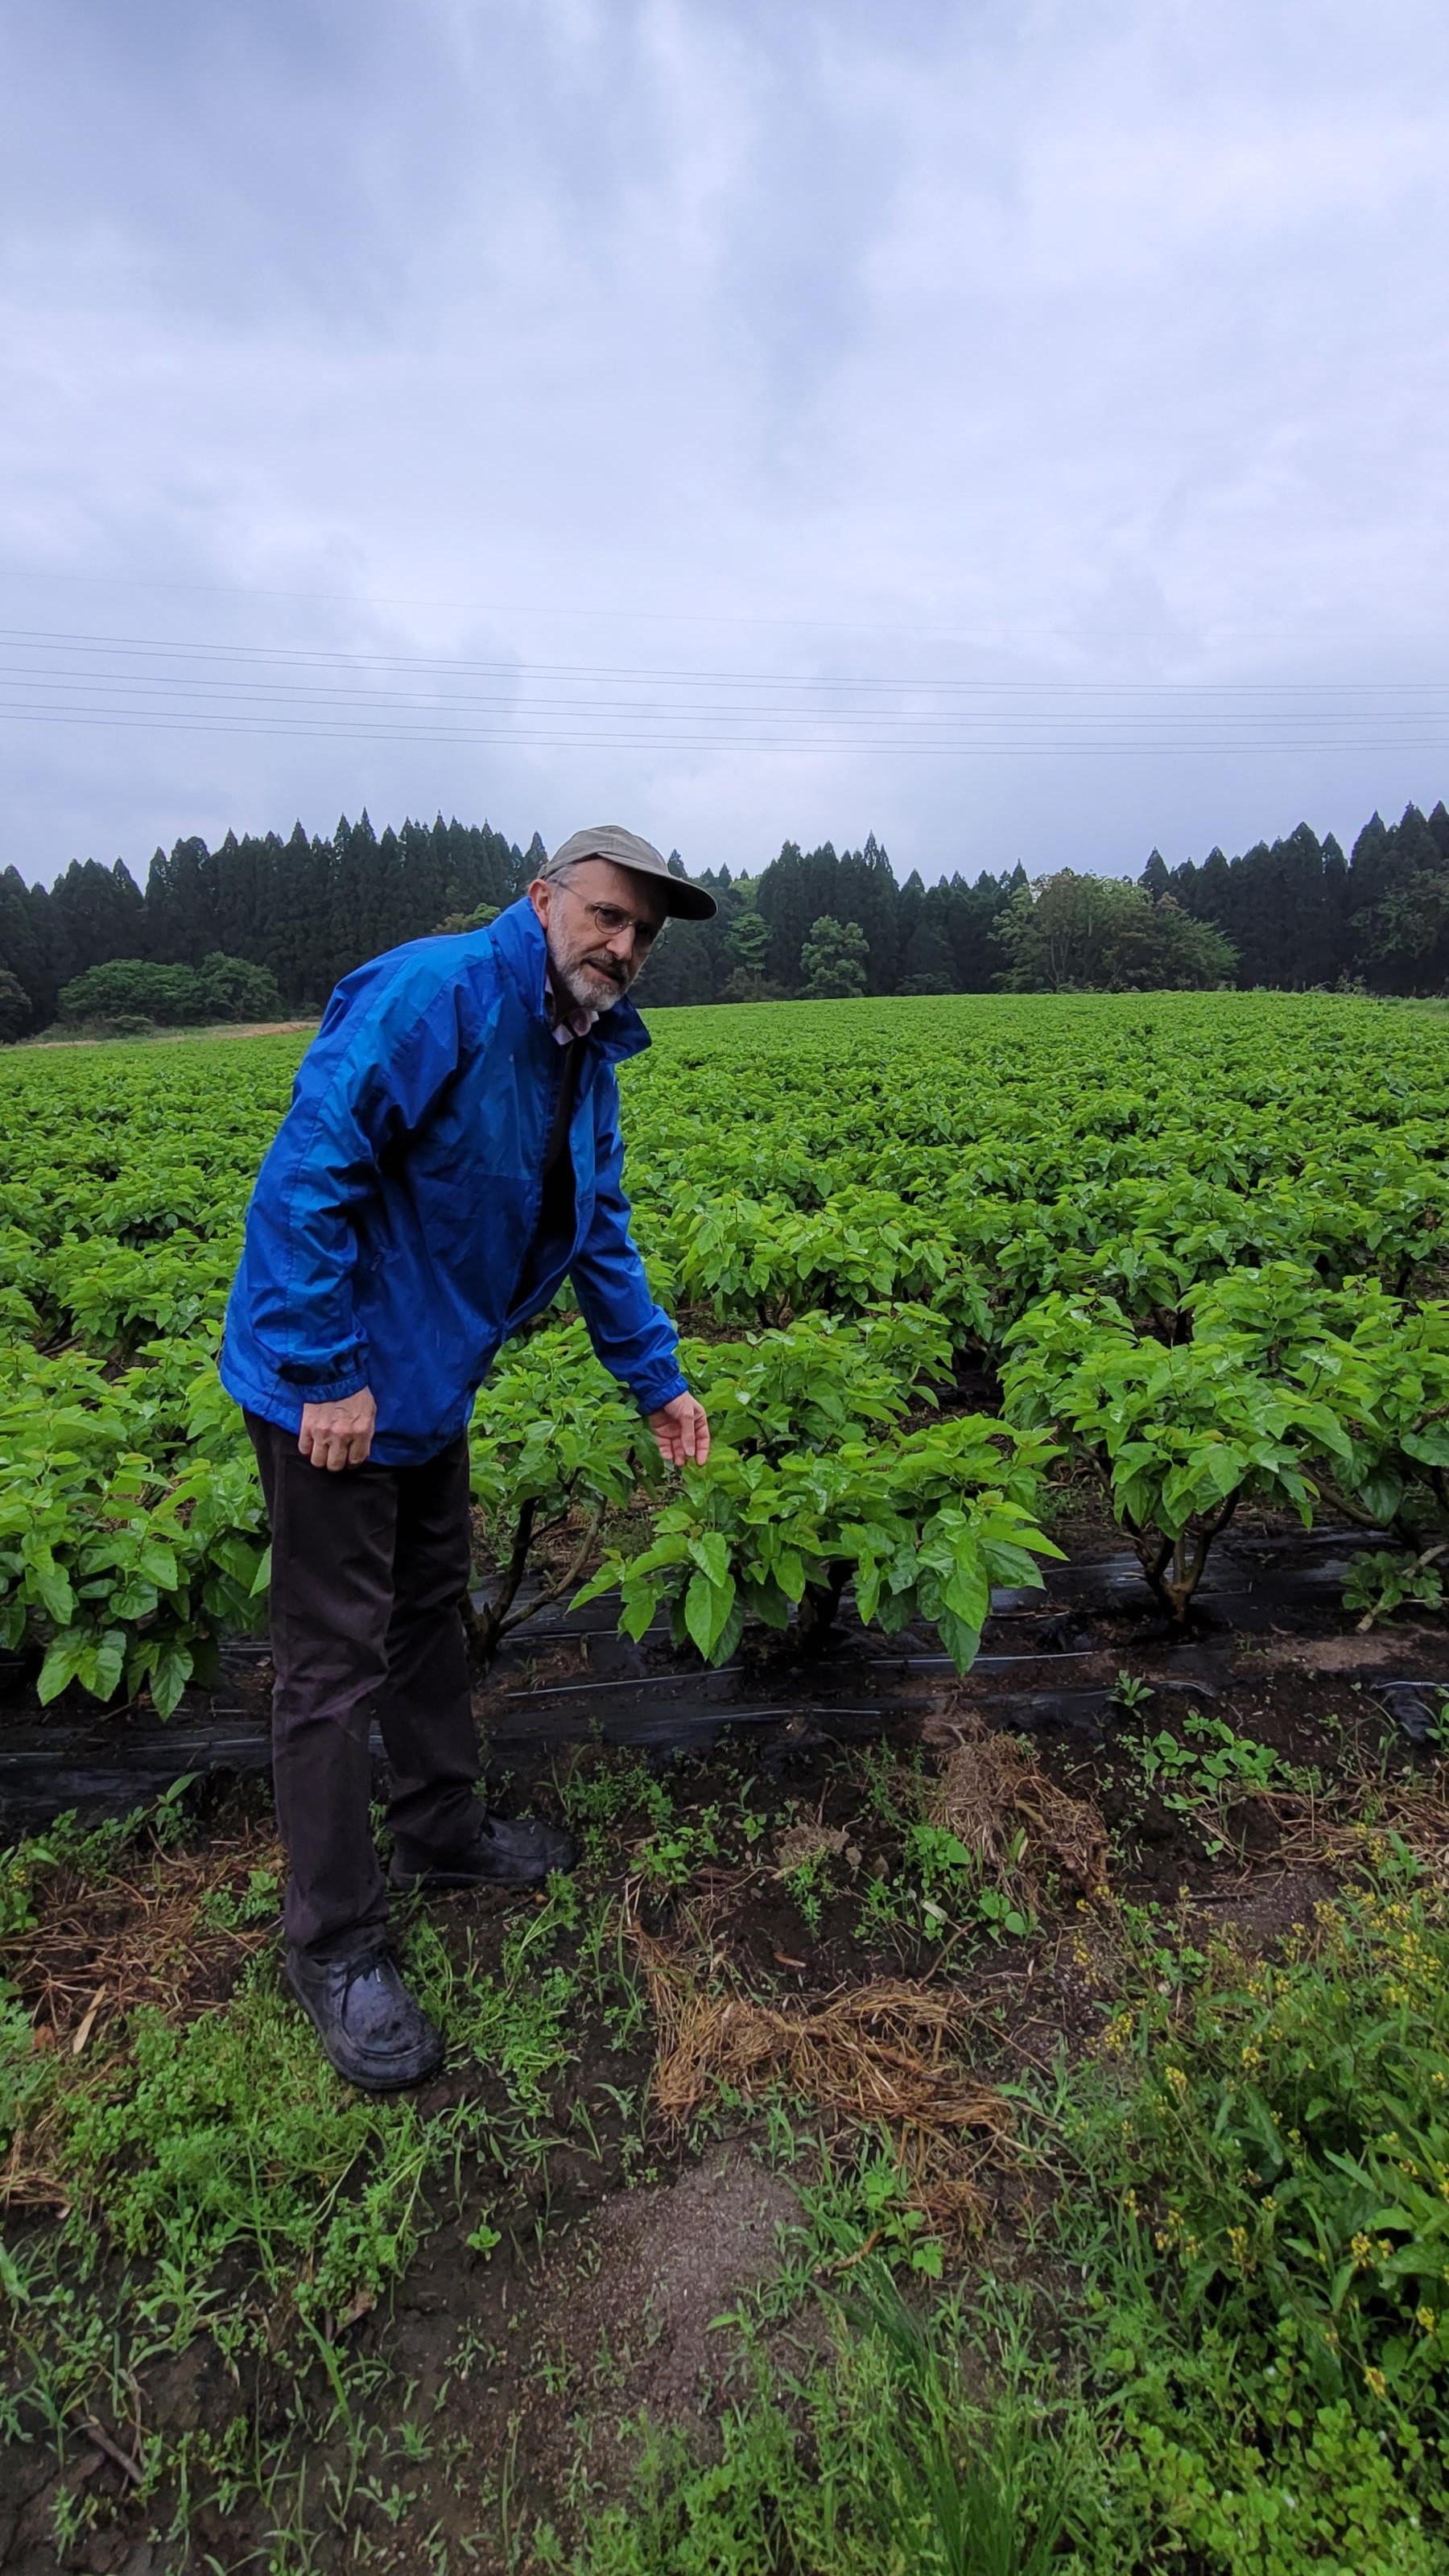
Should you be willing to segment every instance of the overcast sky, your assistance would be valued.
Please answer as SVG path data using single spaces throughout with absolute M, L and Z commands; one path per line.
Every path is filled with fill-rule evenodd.
M 78 855 L 144 864 L 177 835 L 445 812 L 556 840 L 587 821 L 621 820 L 701 866 L 759 867 L 784 839 L 885 840 L 900 873 L 1069 864 L 1135 874 L 1155 841 L 1171 861 L 1312 823 L 1348 838 L 1367 814 L 1448 793 L 1449 17 L 1440 0 L 1057 0 L 821 0 L 17 0 L 5 16 L 6 151 L 0 164 L 0 860 L 44 878 Z

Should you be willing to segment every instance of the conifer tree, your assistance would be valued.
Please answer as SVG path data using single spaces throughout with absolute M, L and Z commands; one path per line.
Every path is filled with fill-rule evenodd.
M 38 1026 L 53 1016 L 59 985 L 114 959 L 196 968 L 217 953 L 268 971 L 289 1010 L 320 1008 L 336 980 L 368 956 L 429 933 L 445 918 L 482 918 L 522 894 L 546 854 L 537 833 L 525 849 L 488 823 L 406 821 L 377 835 L 366 812 L 328 836 L 227 833 L 214 852 L 196 835 L 155 852 L 143 896 L 123 864 L 72 863 L 51 886 L 27 885 L 13 866 L 0 875 L 0 969 L 16 977 Z M 1240 985 L 1329 986 L 1350 974 L 1387 993 L 1449 990 L 1449 811 L 1441 800 L 1427 816 L 1411 804 L 1394 827 L 1374 813 L 1346 855 L 1331 834 L 1320 844 L 1309 824 L 1229 859 L 1220 848 L 1170 866 L 1155 849 L 1132 889 L 1155 913 L 1150 938 L 1140 908 L 1130 914 L 1135 964 L 1114 950 L 1113 976 L 1194 966 L 1172 914 L 1224 937 L 1235 950 Z M 674 926 L 658 947 L 642 995 L 654 1004 L 797 992 L 812 978 L 801 956 L 821 920 L 860 934 L 868 993 L 989 989 L 1019 961 L 1008 934 L 1027 878 L 1019 866 L 926 884 L 917 869 L 898 887 L 886 852 L 872 831 L 858 849 L 787 842 L 757 877 L 724 867 L 703 876 L 720 906 L 711 923 Z M 1218 972 L 1223 951 L 1208 944 L 1193 970 Z M 1074 877 L 1081 885 L 1121 889 L 1125 880 Z
M 47 1019 L 53 1006 L 54 987 L 48 973 L 46 944 L 32 893 L 44 891 L 27 889 L 16 868 L 8 865 L 0 876 L 0 966 L 16 980 L 25 995 L 30 1014 Z
M 805 904 L 803 855 L 797 842 L 785 841 L 776 859 L 764 870 L 758 887 L 757 906 L 770 928 L 771 937 L 768 964 L 769 977 L 786 992 L 797 989 L 800 951 L 813 918 Z
M 928 893 L 904 952 L 897 990 L 904 995 L 947 993 L 955 989 L 955 960 L 948 932 L 946 905 L 933 906 Z
M 29 996 L 17 977 L 8 967 L 0 966 L 0 1044 L 11 1044 L 30 1027 L 33 1015 Z

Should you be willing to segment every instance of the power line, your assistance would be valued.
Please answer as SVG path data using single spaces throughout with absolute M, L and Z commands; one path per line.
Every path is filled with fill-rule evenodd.
M 1060 639 L 1065 631 L 1059 624 L 1036 626 L 998 621 L 981 627 L 924 628 L 915 620 L 856 620 L 714 610 L 638 609 L 615 604 L 603 608 L 531 603 L 482 602 L 404 594 L 378 594 L 229 583 L 209 583 L 120 574 L 81 573 L 12 565 L 0 567 L 0 578 L 20 582 L 45 582 L 76 587 L 166 591 L 194 595 L 294 600 L 344 606 L 353 609 L 392 607 L 424 608 L 476 616 L 503 616 L 575 622 L 764 627 L 819 633 L 887 633 L 940 642 L 977 641 L 1008 636 Z
M 1043 717 L 1029 710 L 948 710 L 769 706 L 752 708 L 683 700 L 672 702 L 639 697 L 613 702 L 560 696 L 406 695 L 375 690 L 351 693 L 289 681 L 227 681 L 161 675 L 55 671 L 35 674 L 0 661 L 0 677 L 27 691 L 56 691 L 76 685 L 113 694 L 160 692 L 180 701 L 222 698 L 249 706 L 278 701 L 310 711 L 341 707 L 359 715 L 420 713 L 529 714 L 680 718 L 692 716 L 730 727 L 767 720 L 792 721 L 800 715 L 819 726 L 883 720 L 909 730 L 997 726 L 1014 730 L 1039 727 Z M 1102 711 L 1053 713 L 1049 721 L 1076 727 L 1127 722 L 1157 726 L 1193 721 L 1191 712 L 1175 707 L 1117 716 Z M 1211 709 L 1197 719 L 1201 724 L 1250 726 L 1321 723 L 1322 711 L 1276 709 L 1263 713 Z M 1438 709 L 1398 713 L 1374 711 L 1356 719 L 1338 711 L 1334 720 L 1402 726 L 1442 720 Z
M 13 628 L 0 630 L 0 713 L 7 723 L 381 742 L 697 754 L 736 752 L 847 756 L 1206 755 L 1443 750 L 1449 742 L 1449 684 L 1074 681 L 985 677 L 947 680 L 480 660 Z
M 0 700 L 0 721 L 57 725 L 85 724 L 115 729 L 201 732 L 317 740 L 393 741 L 506 747 L 510 745 L 654 752 L 741 750 L 797 754 L 880 753 L 906 757 L 1022 756 L 1027 753 L 1090 756 L 1193 754 L 1213 757 L 1279 751 L 1326 753 L 1387 749 L 1422 751 L 1449 751 L 1449 732 L 1433 737 L 1396 736 L 1391 743 L 1367 736 L 1312 739 L 1302 736 L 1243 740 L 1214 735 L 1169 739 L 1014 736 L 1005 740 L 982 737 L 953 741 L 863 738 L 839 733 L 806 741 L 767 736 L 596 734 L 515 726 L 495 731 L 381 724 L 363 719 L 322 722 L 233 713 L 39 707 Z
M 562 678 L 610 683 L 638 680 L 669 686 L 703 682 L 748 687 L 787 686 L 811 689 L 1039 692 L 1044 695 L 1311 695 L 1396 695 L 1415 690 L 1449 694 L 1449 679 L 1381 681 L 1156 681 L 1123 679 L 1096 681 L 975 675 L 966 678 L 754 672 L 628 665 L 530 663 L 511 658 L 479 661 L 460 657 L 354 653 L 345 648 L 203 643 L 189 639 L 105 635 L 82 631 L 0 627 L 0 645 L 176 655 L 192 659 L 337 665 L 356 670 L 436 670 L 463 675 Z

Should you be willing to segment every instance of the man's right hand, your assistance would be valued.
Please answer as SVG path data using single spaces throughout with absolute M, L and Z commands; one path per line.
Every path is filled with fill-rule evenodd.
M 336 1402 L 303 1404 L 299 1441 L 300 1453 L 316 1467 L 336 1471 L 364 1464 L 369 1454 L 376 1422 L 376 1405 L 370 1390 L 365 1387 Z

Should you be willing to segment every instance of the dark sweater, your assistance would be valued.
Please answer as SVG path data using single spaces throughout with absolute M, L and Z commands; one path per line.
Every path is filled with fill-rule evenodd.
M 568 1134 L 579 1087 L 583 1041 L 575 1037 L 562 1051 L 563 1063 L 558 1096 L 545 1147 L 539 1217 L 525 1257 L 516 1294 L 516 1303 L 530 1295 L 533 1284 L 572 1243 L 575 1225 L 575 1176 Z

